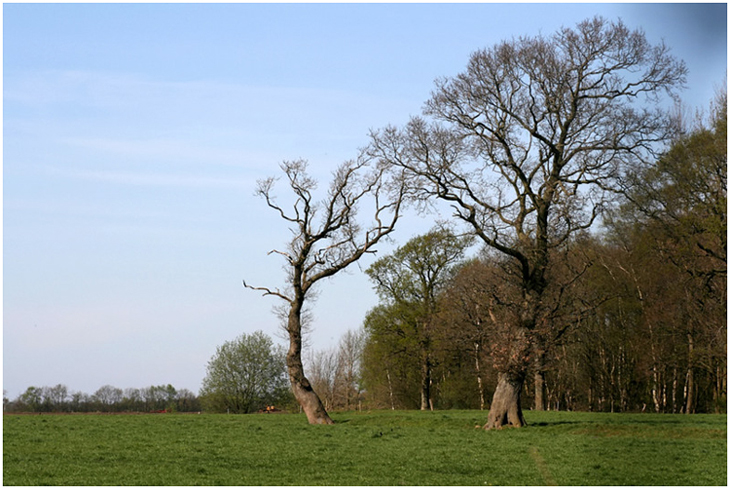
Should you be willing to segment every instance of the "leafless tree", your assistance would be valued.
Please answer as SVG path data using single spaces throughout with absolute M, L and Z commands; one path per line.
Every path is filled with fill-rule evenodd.
M 360 384 L 360 364 L 364 340 L 364 331 L 361 329 L 356 331 L 348 330 L 340 339 L 337 346 L 321 350 L 314 351 L 310 350 L 306 358 L 305 364 L 310 382 L 328 411 L 335 409 L 342 409 L 349 410 L 357 405 L 361 391 Z
M 58 384 L 53 387 L 47 387 L 43 388 L 43 394 L 44 400 L 46 400 L 52 405 L 54 410 L 60 411 L 64 409 L 64 405 L 69 398 L 69 394 L 67 386 L 62 384 Z
M 337 370 L 339 374 L 338 379 L 342 398 L 341 403 L 347 410 L 351 409 L 358 403 L 361 391 L 360 383 L 361 373 L 361 363 L 362 353 L 364 346 L 364 329 L 357 330 L 348 330 L 341 338 L 338 345 L 338 363 Z
M 122 389 L 117 388 L 110 385 L 104 385 L 97 390 L 93 395 L 93 398 L 101 404 L 102 406 L 109 407 L 122 401 L 123 393 Z
M 332 411 L 336 406 L 336 401 L 338 377 L 338 358 L 336 350 L 333 348 L 318 350 L 309 350 L 305 363 L 308 372 L 307 376 L 313 388 L 319 397 L 327 411 Z
M 306 414 L 310 424 L 329 424 L 333 423 L 321 401 L 305 375 L 302 363 L 302 312 L 306 300 L 311 297 L 315 284 L 334 275 L 357 261 L 366 253 L 373 253 L 375 245 L 394 230 L 404 201 L 405 189 L 402 179 L 382 165 L 375 165 L 370 159 L 365 158 L 341 164 L 336 170 L 326 196 L 319 202 L 314 196 L 318 183 L 307 173 L 307 163 L 303 160 L 284 162 L 281 167 L 295 200 L 290 209 L 278 204 L 273 192 L 275 177 L 259 181 L 256 193 L 288 224 L 294 236 L 285 250 L 274 249 L 270 252 L 285 257 L 288 271 L 288 286 L 285 290 L 251 286 L 244 281 L 245 287 L 282 299 L 288 308 L 286 328 L 289 338 L 289 349 L 287 355 L 287 366 L 294 395 Z M 359 206 L 365 206 L 374 218 L 366 227 L 356 221 Z
M 463 222 L 488 246 L 509 259 L 520 291 L 518 318 L 512 328 L 510 350 L 503 365 L 485 428 L 525 425 L 519 400 L 533 348 L 533 335 L 548 282 L 551 250 L 562 246 L 574 233 L 590 228 L 606 204 L 607 192 L 618 187 L 627 168 L 636 160 L 653 156 L 670 134 L 670 118 L 658 102 L 662 91 L 671 94 L 684 84 L 686 67 L 670 55 L 666 45 L 651 46 L 642 32 L 629 30 L 623 23 L 595 18 L 579 23 L 576 28 L 564 28 L 551 36 L 523 37 L 472 53 L 466 71 L 452 78 L 439 79 L 432 97 L 425 105 L 425 115 L 433 120 L 415 117 L 403 128 L 390 127 L 372 133 L 368 154 L 407 172 L 424 199 L 437 198 L 452 204 L 456 217 Z

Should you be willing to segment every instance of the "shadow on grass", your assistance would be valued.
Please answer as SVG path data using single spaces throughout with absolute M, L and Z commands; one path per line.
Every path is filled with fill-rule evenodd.
M 534 427 L 544 427 L 564 425 L 592 424 L 595 421 L 578 421 L 560 420 L 562 421 L 540 422 L 531 422 L 533 423 L 528 422 L 527 427 L 533 426 Z

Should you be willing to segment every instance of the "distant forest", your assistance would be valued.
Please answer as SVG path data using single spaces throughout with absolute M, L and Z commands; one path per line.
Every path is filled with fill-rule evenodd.
M 3 402 L 4 412 L 201 412 L 201 405 L 197 395 L 186 389 L 177 390 L 171 385 L 150 386 L 145 388 L 132 388 L 122 389 L 107 385 L 101 387 L 94 393 L 90 395 L 82 392 L 71 392 L 63 383 L 52 387 L 30 387 L 15 399 L 11 401 L 4 396 Z

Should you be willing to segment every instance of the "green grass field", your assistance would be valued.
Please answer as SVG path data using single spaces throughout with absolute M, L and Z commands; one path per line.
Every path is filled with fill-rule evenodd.
M 3 485 L 567 485 L 727 485 L 727 415 L 677 415 L 526 412 L 528 428 L 486 432 L 474 426 L 486 422 L 486 412 L 473 411 L 408 412 L 381 411 L 357 413 L 334 413 L 335 426 L 309 426 L 304 415 L 4 415 L 3 420 Z

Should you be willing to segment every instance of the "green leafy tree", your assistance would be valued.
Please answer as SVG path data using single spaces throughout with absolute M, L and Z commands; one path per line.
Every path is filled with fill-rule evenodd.
M 395 409 L 416 409 L 420 407 L 420 390 L 421 380 L 419 352 L 415 327 L 416 322 L 413 312 L 406 304 L 380 304 L 368 312 L 364 322 L 364 328 L 366 336 L 363 354 L 362 374 L 364 387 L 371 407 Z
M 37 412 L 41 410 L 43 397 L 42 394 L 42 388 L 32 386 L 27 388 L 25 392 L 20 395 L 18 399 L 18 403 L 21 407 L 21 410 L 25 410 L 33 412 Z
M 457 237 L 449 229 L 435 229 L 426 234 L 412 239 L 389 255 L 378 260 L 365 271 L 370 276 L 381 299 L 387 305 L 397 306 L 399 313 L 398 321 L 400 330 L 416 347 L 420 373 L 420 410 L 433 409 L 432 389 L 433 381 L 434 356 L 433 332 L 437 309 L 437 298 L 448 282 L 458 261 L 462 259 L 466 249 L 471 242 L 471 237 Z
M 281 347 L 275 347 L 272 340 L 261 331 L 250 334 L 243 334 L 234 340 L 225 343 L 217 349 L 215 354 L 209 362 L 200 395 L 205 410 L 217 412 L 244 413 L 254 412 L 268 405 L 275 405 L 286 401 L 289 392 L 287 385 L 285 355 Z

